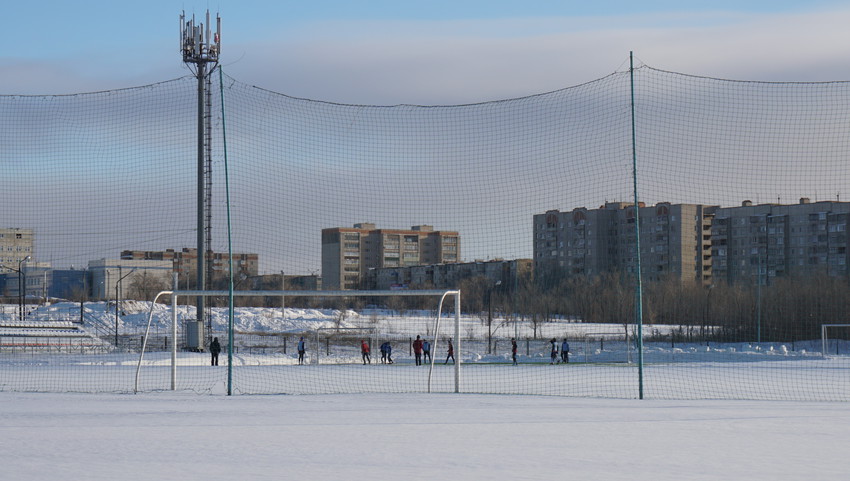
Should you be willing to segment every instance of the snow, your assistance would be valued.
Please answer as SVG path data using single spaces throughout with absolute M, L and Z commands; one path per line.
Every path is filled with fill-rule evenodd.
M 667 401 L 458 394 L 357 394 L 306 396 L 226 396 L 168 392 L 138 394 L 65 394 L 0 392 L 0 463 L 4 479 L 29 480 L 82 479 L 91 480 L 228 479 L 398 479 L 523 480 L 556 479 L 707 480 L 846 479 L 850 467 L 846 459 L 850 406 L 846 403 L 726 401 Z
M 225 367 L 211 368 L 205 353 L 179 352 L 178 391 L 167 391 L 170 356 L 166 351 L 147 353 L 140 394 L 131 394 L 138 354 L 97 347 L 79 352 L 28 350 L 0 359 L 0 471 L 3 479 L 41 480 L 266 479 L 506 479 L 753 480 L 796 479 L 845 480 L 850 467 L 844 457 L 849 438 L 850 403 L 813 401 L 820 399 L 847 399 L 847 355 L 822 357 L 818 340 L 794 345 L 741 343 L 717 345 L 646 343 L 647 400 L 636 400 L 633 369 L 619 364 L 629 355 L 627 345 L 609 338 L 603 344 L 575 342 L 573 359 L 594 361 L 588 364 L 548 366 L 545 339 L 539 352 L 520 356 L 520 366 L 509 366 L 506 354 L 486 354 L 482 342 L 464 342 L 463 391 L 503 394 L 453 394 L 452 366 L 437 366 L 434 394 L 422 393 L 428 370 L 413 366 L 401 348 L 393 366 L 364 366 L 340 354 L 321 365 L 295 366 L 295 354 L 239 352 L 233 357 L 235 396 L 226 396 Z M 339 323 L 340 312 L 329 310 L 237 308 L 236 331 L 299 333 Z M 433 323 L 433 313 L 409 313 L 403 318 L 387 310 L 364 313 L 345 312 L 343 328 L 379 324 L 381 332 L 405 335 L 422 332 Z M 623 328 L 561 321 L 541 326 L 541 338 L 569 333 L 614 334 Z M 89 302 L 83 329 L 110 332 L 115 323 L 114 306 Z M 127 303 L 119 320 L 122 334 L 139 332 L 147 322 L 148 303 Z M 79 313 L 79 305 L 45 307 L 30 314 L 29 319 L 62 319 L 62 309 Z M 167 306 L 155 306 L 154 326 L 164 333 L 171 329 Z M 462 332 L 481 338 L 486 332 L 479 319 L 467 315 Z M 227 309 L 214 311 L 214 329 L 224 329 Z M 285 395 L 276 392 L 337 392 L 349 389 L 368 393 Z M 192 318 L 191 308 L 180 307 L 181 319 Z M 679 395 L 713 400 L 670 400 Z M 517 395 L 517 391 L 557 396 Z M 774 399 L 769 401 L 741 401 L 748 398 Z M 64 392 L 89 390 L 98 394 Z

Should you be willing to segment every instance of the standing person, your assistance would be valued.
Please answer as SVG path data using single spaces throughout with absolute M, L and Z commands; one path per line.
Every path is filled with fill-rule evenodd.
M 431 346 L 429 342 L 430 341 L 424 340 L 423 343 L 423 361 L 427 363 L 428 362 L 432 362 L 431 357 Z
M 210 352 L 211 356 L 211 366 L 218 366 L 219 364 L 218 360 L 221 350 L 221 346 L 217 337 L 214 338 L 209 347 Z
M 371 365 L 370 348 L 366 340 L 361 340 L 361 353 L 364 366 L 367 362 Z
M 447 364 L 449 359 L 451 359 L 454 364 L 455 362 L 453 345 L 451 339 L 449 339 L 448 342 L 447 356 L 446 360 L 444 364 Z
M 393 361 L 391 355 L 392 351 L 392 347 L 390 342 L 388 341 L 384 344 L 386 344 L 386 352 L 387 362 L 392 365 Z
M 306 350 L 306 345 L 303 337 L 300 337 L 300 339 L 297 345 L 298 357 L 298 363 L 299 365 L 303 365 L 304 361 L 304 357 Z
M 550 355 L 551 358 L 550 365 L 555 364 L 557 357 L 558 352 L 557 347 L 557 340 L 553 337 L 550 342 L 551 346 L 551 350 Z
M 569 350 L 570 352 L 569 344 L 566 338 L 564 338 L 562 343 L 561 346 L 561 359 L 563 363 L 568 363 L 569 361 Z
M 416 366 L 421 365 L 421 358 L 423 346 L 423 342 L 418 334 L 416 339 L 413 343 L 413 347 L 415 358 L 415 362 Z
M 517 365 L 517 350 L 518 348 L 517 343 L 515 338 L 511 338 L 511 347 L 512 359 L 513 365 Z
M 385 364 L 387 360 L 387 350 L 388 342 L 385 341 L 385 342 L 381 344 L 380 348 L 381 356 L 381 364 Z

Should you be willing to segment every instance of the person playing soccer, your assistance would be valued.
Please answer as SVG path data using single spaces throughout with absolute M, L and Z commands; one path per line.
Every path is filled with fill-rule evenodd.
M 454 364 L 455 362 L 454 352 L 453 345 L 451 339 L 449 339 L 448 342 L 447 356 L 446 360 L 444 364 L 445 364 L 449 363 L 448 362 L 450 358 Z
M 513 365 L 517 365 L 517 350 L 518 348 L 517 343 L 515 338 L 511 338 L 511 347 L 512 359 Z
M 361 340 L 361 352 L 363 363 L 364 365 L 368 363 L 371 364 L 370 349 L 370 348 L 366 340 Z
M 385 364 L 387 360 L 387 350 L 388 342 L 385 341 L 385 342 L 380 345 L 381 361 L 382 364 Z
M 550 342 L 551 346 L 550 359 L 551 357 L 550 365 L 556 364 L 555 363 L 558 355 L 557 340 L 553 337 Z
M 421 365 L 421 358 L 423 347 L 423 342 L 418 334 L 412 345 L 415 357 L 415 362 L 416 366 Z
M 570 352 L 569 344 L 566 338 L 564 338 L 562 343 L 561 346 L 561 359 L 563 363 L 568 363 L 569 361 L 569 350 Z
M 306 350 L 306 345 L 303 337 L 300 337 L 300 339 L 297 345 L 298 357 L 298 364 L 303 366 L 304 362 L 304 357 Z
M 221 346 L 217 337 L 214 337 L 212 342 L 210 344 L 209 349 L 211 356 L 211 366 L 219 366 L 219 355 L 221 351 Z

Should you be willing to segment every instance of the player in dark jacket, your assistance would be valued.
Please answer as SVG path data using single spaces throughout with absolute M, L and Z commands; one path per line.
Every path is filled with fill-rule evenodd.
M 444 364 L 447 364 L 449 359 L 451 359 L 453 363 L 455 363 L 454 350 L 453 345 L 451 339 L 449 339 L 448 342 L 447 356 L 446 360 Z
M 306 345 L 303 337 L 301 337 L 297 345 L 298 357 L 298 363 L 299 365 L 303 365 L 304 361 L 304 357 L 306 350 Z
M 415 365 L 421 365 L 421 358 L 423 346 L 423 342 L 418 334 L 412 345 L 415 357 Z
M 221 346 L 217 337 L 214 337 L 213 341 L 210 344 L 209 348 L 211 356 L 211 366 L 218 366 L 219 364 L 218 360 L 221 350 Z
M 551 346 L 551 350 L 550 355 L 551 359 L 550 364 L 555 364 L 558 355 L 557 340 L 553 337 L 550 342 Z

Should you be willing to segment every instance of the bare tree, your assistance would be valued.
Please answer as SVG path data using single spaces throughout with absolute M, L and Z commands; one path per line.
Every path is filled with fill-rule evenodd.
M 139 300 L 152 300 L 157 293 L 170 289 L 169 279 L 167 274 L 158 274 L 145 271 L 140 272 L 142 273 L 134 274 L 128 290 L 128 297 Z

